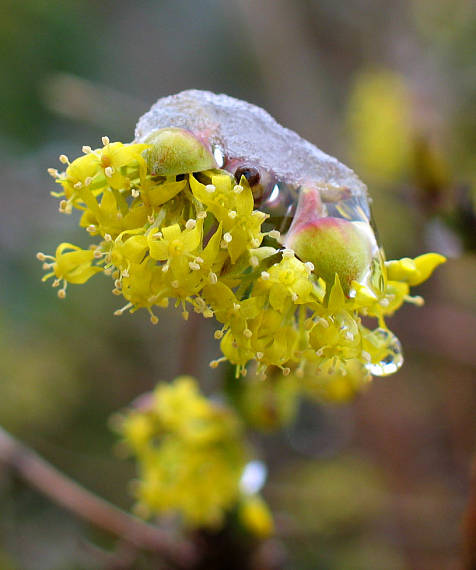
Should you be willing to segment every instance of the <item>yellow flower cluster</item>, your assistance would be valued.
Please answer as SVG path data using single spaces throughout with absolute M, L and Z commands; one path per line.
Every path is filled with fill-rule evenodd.
M 240 482 L 246 462 L 247 452 L 241 439 L 242 427 L 236 415 L 229 409 L 202 396 L 193 377 L 178 377 L 172 384 L 159 384 L 155 389 L 146 408 L 133 410 L 118 419 L 117 424 L 128 450 L 134 455 L 138 463 L 139 477 L 135 487 L 138 511 L 145 516 L 162 513 L 179 513 L 187 526 L 219 527 L 223 523 L 226 513 L 238 506 L 246 511 L 244 524 L 254 533 L 262 534 L 265 526 L 271 530 L 270 515 L 257 494 L 248 495 L 241 490 Z
M 82 211 L 80 225 L 99 240 L 87 250 L 68 243 L 59 244 L 55 256 L 37 254 L 48 272 L 43 279 L 54 278 L 53 286 L 61 286 L 59 296 L 64 298 L 67 283 L 83 283 L 96 273 L 102 272 L 112 277 L 114 284 L 113 294 L 124 297 L 126 305 L 116 311 L 116 315 L 143 308 L 149 312 L 152 323 L 159 322 L 153 309 L 166 306 L 170 300 L 182 308 L 184 319 L 191 309 L 207 318 L 214 316 L 222 326 L 214 335 L 220 340 L 223 357 L 210 364 L 214 366 L 227 359 L 236 366 L 237 374 L 245 373 L 247 363 L 254 360 L 263 374 L 269 366 L 278 366 L 285 375 L 293 371 L 299 376 L 307 374 L 306 368 L 344 375 L 359 368 L 365 378 L 368 370 L 379 375 L 394 372 L 400 358 L 398 341 L 387 328 L 384 320 L 406 301 L 420 303 L 422 299 L 409 296 L 409 287 L 424 281 L 444 258 L 436 253 L 387 263 L 378 271 L 379 286 L 375 287 L 356 281 L 344 286 L 336 272 L 334 281 L 319 274 L 312 263 L 299 259 L 293 250 L 281 247 L 279 231 L 264 232 L 262 226 L 268 215 L 255 208 L 253 194 L 244 176 L 238 183 L 230 173 L 219 169 L 175 175 L 155 175 L 148 165 L 153 145 L 112 143 L 104 136 L 102 149 L 83 148 L 85 155 L 71 162 L 63 154 L 59 159 L 68 166 L 64 172 L 50 171 L 62 188 L 60 210 L 68 214 L 75 208 Z M 371 330 L 362 324 L 361 316 L 377 317 L 379 329 Z

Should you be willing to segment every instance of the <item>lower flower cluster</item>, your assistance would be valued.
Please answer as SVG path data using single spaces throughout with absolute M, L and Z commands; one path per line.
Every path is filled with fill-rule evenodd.
M 254 534 L 264 536 L 271 533 L 273 525 L 270 513 L 261 497 L 255 493 L 248 493 L 241 483 L 249 452 L 242 441 L 243 426 L 234 411 L 201 395 L 194 378 L 182 376 L 170 384 L 159 384 L 140 409 L 133 409 L 115 419 L 114 424 L 122 436 L 126 450 L 135 457 L 138 467 L 138 479 L 134 486 L 137 503 L 136 510 L 143 516 L 158 514 L 179 514 L 186 526 L 218 528 L 223 524 L 225 516 L 233 510 L 237 512 L 244 527 Z
M 62 189 L 54 194 L 61 198 L 60 211 L 70 214 L 74 208 L 83 212 L 79 224 L 97 241 L 86 250 L 69 243 L 61 243 L 53 256 L 37 254 L 47 272 L 44 279 L 53 278 L 53 286 L 59 287 L 58 296 L 65 297 L 68 283 L 82 284 L 98 272 L 110 276 L 114 284 L 113 293 L 126 301 L 114 314 L 146 309 L 153 324 L 158 322 L 157 309 L 171 302 L 180 307 L 186 320 L 191 309 L 207 318 L 214 317 L 222 326 L 214 333 L 224 355 L 211 363 L 213 368 L 226 359 L 236 366 L 237 374 L 245 374 L 248 363 L 254 360 L 259 374 L 265 374 L 270 367 L 278 367 L 284 375 L 313 376 L 338 379 L 350 375 L 365 380 L 369 374 L 384 375 L 397 370 L 401 360 L 399 341 L 387 328 L 385 317 L 392 314 L 406 301 L 421 304 L 421 297 L 410 297 L 410 287 L 423 282 L 445 258 L 432 253 L 409 259 L 387 262 L 379 268 L 379 287 L 355 280 L 349 281 L 351 272 L 342 270 L 340 261 L 333 270 L 331 256 L 323 271 L 282 244 L 278 230 L 264 231 L 263 226 L 269 215 L 256 208 L 252 191 L 245 177 L 237 181 L 228 171 L 216 169 L 178 175 L 156 175 L 150 171 L 148 154 L 154 151 L 151 145 L 111 143 L 105 136 L 102 149 L 83 148 L 85 155 L 71 162 L 63 154 L 59 159 L 68 166 L 64 172 L 50 171 Z M 368 328 L 366 316 L 376 318 L 377 329 Z M 340 233 L 331 227 L 331 243 L 337 243 Z M 352 237 L 357 232 L 345 232 Z

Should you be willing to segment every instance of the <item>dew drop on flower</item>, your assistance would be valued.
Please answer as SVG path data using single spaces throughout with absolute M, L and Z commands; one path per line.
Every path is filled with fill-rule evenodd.
M 374 331 L 373 336 L 379 341 L 386 344 L 386 354 L 379 362 L 375 363 L 369 362 L 366 367 L 372 375 L 381 377 L 396 373 L 402 365 L 404 360 L 403 357 L 401 345 L 399 339 L 389 331 L 380 328 Z

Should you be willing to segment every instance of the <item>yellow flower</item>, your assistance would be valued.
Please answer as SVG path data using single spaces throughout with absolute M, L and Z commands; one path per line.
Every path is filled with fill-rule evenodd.
M 150 405 L 144 410 L 134 410 L 125 415 L 119 425 L 124 441 L 137 460 L 139 482 L 135 485 L 139 512 L 146 514 L 167 513 L 178 513 L 188 526 L 220 527 L 226 514 L 240 498 L 240 480 L 246 459 L 246 452 L 241 439 L 241 423 L 231 410 L 206 399 L 199 391 L 195 379 L 188 377 L 180 377 L 170 384 L 159 384 L 154 391 Z
M 239 511 L 239 517 L 242 524 L 250 533 L 260 538 L 267 538 L 274 533 L 274 523 L 272 515 L 267 505 L 259 495 L 250 495 L 243 498 L 240 504 Z
M 388 329 L 385 320 L 405 302 L 421 304 L 422 298 L 411 296 L 409 288 L 424 281 L 445 258 L 437 254 L 427 254 L 414 258 L 381 262 L 363 222 L 320 216 L 320 191 L 311 185 L 301 197 L 301 210 L 286 237 L 275 230 L 264 232 L 262 227 L 268 215 L 256 208 L 251 188 L 243 176 L 238 184 L 230 173 L 217 169 L 183 173 L 183 156 L 189 141 L 200 154 L 202 149 L 185 135 L 174 131 L 161 134 L 151 142 L 154 152 L 144 159 L 151 145 L 112 143 L 103 139 L 104 148 L 93 150 L 85 148 L 85 155 L 70 163 L 65 156 L 60 159 L 68 166 L 65 173 L 52 172 L 64 189 L 65 200 L 60 201 L 60 211 L 70 212 L 74 207 L 82 211 L 80 225 L 99 240 L 86 251 L 63 243 L 53 258 L 39 254 L 49 277 L 56 276 L 54 283 L 82 283 L 101 270 L 114 280 L 114 294 L 124 297 L 126 304 L 115 311 L 116 315 L 142 308 L 149 312 L 152 323 L 157 323 L 154 307 L 166 307 L 170 300 L 181 307 L 184 318 L 188 318 L 190 308 L 208 318 L 214 316 L 221 326 L 214 334 L 224 355 L 211 363 L 212 367 L 227 359 L 236 366 L 236 374 L 245 373 L 247 364 L 254 360 L 261 375 L 274 365 L 285 375 L 293 371 L 301 373 L 310 365 L 345 371 L 349 362 L 360 361 L 363 377 L 369 372 L 383 375 L 396 370 L 401 363 L 398 342 Z M 177 136 L 186 146 L 163 168 L 153 157 L 167 157 L 169 147 L 155 148 L 161 144 L 171 145 Z M 377 319 L 375 331 L 362 326 L 362 316 Z M 294 250 L 281 247 L 282 243 L 293 246 Z M 58 294 L 65 296 L 64 286 Z

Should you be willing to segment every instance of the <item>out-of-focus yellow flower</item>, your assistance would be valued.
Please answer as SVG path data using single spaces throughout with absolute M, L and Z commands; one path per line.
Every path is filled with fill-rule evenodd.
M 384 184 L 398 180 L 408 167 L 412 138 L 410 118 L 411 101 L 402 77 L 388 70 L 365 71 L 358 75 L 351 92 L 348 108 L 348 116 L 349 134 L 352 142 L 351 146 L 354 160 L 366 178 Z
M 272 515 L 268 507 L 262 498 L 258 495 L 250 495 L 244 497 L 241 501 L 239 508 L 239 517 L 242 524 L 250 533 L 262 539 L 267 538 L 274 533 L 274 523 Z
M 135 488 L 139 512 L 145 514 L 174 513 L 179 514 L 188 526 L 220 527 L 225 516 L 234 506 L 240 498 L 240 480 L 246 460 L 247 452 L 241 439 L 242 427 L 237 417 L 230 409 L 206 399 L 199 391 L 195 380 L 189 377 L 179 377 L 171 384 L 159 384 L 154 391 L 150 405 L 144 410 L 133 410 L 124 415 L 118 424 L 125 443 L 137 461 L 138 477 Z

